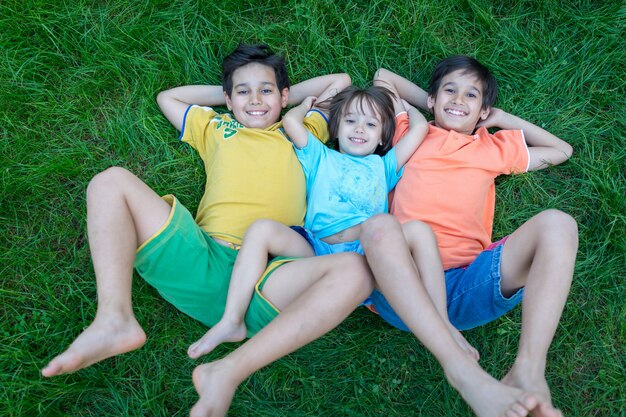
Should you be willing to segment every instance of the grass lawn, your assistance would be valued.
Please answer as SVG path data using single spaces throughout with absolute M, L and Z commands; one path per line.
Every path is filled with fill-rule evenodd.
M 493 70 L 501 89 L 497 106 L 540 125 L 574 145 L 574 157 L 561 166 L 526 175 L 499 179 L 494 239 L 509 234 L 535 213 L 554 207 L 572 214 L 579 224 L 580 242 L 573 287 L 549 355 L 547 376 L 557 406 L 568 416 L 625 416 L 626 402 L 626 319 L 624 273 L 626 265 L 626 86 L 626 7 L 623 2 L 591 0 L 531 0 L 520 2 L 477 0 L 369 1 L 293 0 L 206 2 L 194 0 L 93 1 L 1 0 L 0 7 L 0 311 L 0 416 L 185 416 L 197 397 L 191 383 L 191 370 L 200 362 L 219 358 L 237 346 L 222 346 L 199 362 L 186 357 L 186 347 L 207 329 L 173 308 L 140 278 L 133 281 L 135 314 L 149 336 L 145 347 L 69 375 L 44 380 L 39 369 L 66 347 L 95 316 L 96 289 L 86 236 L 85 187 L 95 174 L 115 164 L 127 168 L 161 194 L 173 193 L 193 211 L 203 191 L 204 172 L 196 153 L 177 141 L 177 132 L 159 112 L 154 98 L 159 91 L 182 84 L 219 83 L 220 60 L 240 42 L 265 42 L 286 56 L 293 82 L 324 73 L 349 72 L 355 84 L 366 85 L 381 65 L 426 86 L 435 61 L 457 52 L 475 56 Z M 365 416 L 464 416 L 472 413 L 446 381 L 437 362 L 412 336 L 393 329 L 365 310 L 359 310 L 328 335 L 256 373 L 241 385 L 232 404 L 231 415 L 297 416 L 312 415 Z M 520 308 L 492 323 L 464 334 L 481 351 L 483 368 L 499 379 L 513 362 L 520 332 Z

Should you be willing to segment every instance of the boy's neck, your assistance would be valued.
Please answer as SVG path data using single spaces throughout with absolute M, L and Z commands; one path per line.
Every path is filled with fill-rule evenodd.
M 436 120 L 434 120 L 430 122 L 430 124 L 440 129 L 445 130 L 449 132 L 454 132 L 458 134 L 461 134 L 470 136 L 475 134 L 478 129 L 477 125 L 476 127 L 475 125 L 471 133 L 468 133 L 460 132 L 456 130 L 443 127 L 438 124 L 437 124 Z

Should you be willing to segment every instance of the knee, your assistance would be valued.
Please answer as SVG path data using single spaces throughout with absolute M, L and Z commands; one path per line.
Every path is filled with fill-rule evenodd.
M 342 273 L 341 276 L 348 277 L 347 284 L 353 286 L 353 291 L 357 292 L 365 298 L 370 295 L 374 288 L 374 283 L 373 278 L 365 257 L 355 253 L 348 252 L 331 255 L 337 257 L 338 263 L 342 269 Z
M 423 222 L 415 220 L 404 224 L 402 226 L 405 238 L 410 245 L 427 242 L 434 243 L 436 246 L 436 237 L 433 231 L 430 226 Z
M 396 234 L 401 233 L 401 226 L 397 219 L 391 215 L 387 214 L 379 214 L 365 221 L 361 226 L 361 233 L 360 240 L 365 251 L 369 247 L 376 246 L 384 244 L 387 239 L 392 238 Z
M 537 219 L 539 228 L 541 235 L 544 239 L 557 240 L 562 244 L 570 245 L 576 248 L 578 247 L 578 229 L 576 220 L 568 214 L 559 210 L 551 209 L 543 212 L 537 215 Z
M 119 184 L 123 184 L 124 180 L 134 175 L 124 168 L 118 167 L 111 167 L 94 176 L 89 183 L 87 189 L 87 197 L 94 196 L 111 189 L 119 188 Z
M 265 251 L 268 253 L 274 253 L 271 249 L 272 243 L 277 244 L 276 242 L 282 242 L 285 231 L 289 230 L 288 227 L 276 221 L 268 219 L 259 219 L 250 225 L 244 235 L 242 246 L 249 248 L 254 248 Z
M 284 228 L 287 227 L 273 220 L 267 219 L 259 219 L 250 225 L 248 229 L 245 234 L 245 239 L 253 239 L 267 236 L 271 236 L 275 234 L 279 228 Z

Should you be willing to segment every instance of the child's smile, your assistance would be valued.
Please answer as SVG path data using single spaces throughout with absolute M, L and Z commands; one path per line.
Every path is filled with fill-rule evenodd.
M 452 108 L 446 108 L 448 109 L 444 109 L 444 111 L 452 116 L 467 116 L 468 114 L 467 112 L 460 110 Z
M 436 125 L 447 130 L 453 130 L 460 133 L 468 134 L 472 134 L 479 120 L 487 117 L 489 110 L 482 108 L 483 97 L 482 84 L 473 74 L 464 72 L 464 70 L 457 70 L 443 77 L 435 98 L 429 96 L 428 101 L 429 107 L 433 109 Z

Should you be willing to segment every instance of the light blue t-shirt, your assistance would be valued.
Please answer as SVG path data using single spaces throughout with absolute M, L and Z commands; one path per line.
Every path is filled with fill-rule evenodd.
M 304 226 L 318 238 L 322 239 L 363 222 L 373 215 L 388 212 L 388 194 L 396 185 L 402 174 L 402 169 L 397 173 L 397 161 L 395 149 L 391 149 L 383 158 L 377 155 L 355 156 L 340 153 L 327 147 L 309 133 L 308 145 L 301 149 L 294 148 L 297 156 L 302 165 L 306 180 L 307 200 L 307 209 Z

